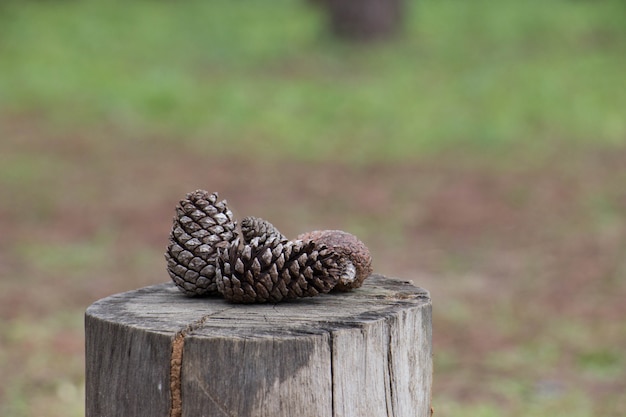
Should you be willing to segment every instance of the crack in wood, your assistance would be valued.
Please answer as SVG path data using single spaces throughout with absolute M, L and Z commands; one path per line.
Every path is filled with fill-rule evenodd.
M 227 308 L 204 316 L 197 320 L 189 324 L 175 334 L 172 343 L 170 366 L 170 389 L 171 403 L 169 417 L 182 417 L 182 370 L 184 342 L 184 338 L 200 327 L 211 317 L 233 308 Z
M 388 392 L 387 401 L 387 412 L 389 416 L 396 416 L 394 404 L 395 399 L 394 386 L 395 376 L 393 360 L 393 327 L 388 321 L 386 325 L 388 334 L 387 345 L 387 369 L 389 381 L 387 387 Z
M 230 417 L 236 417 L 236 415 L 228 411 L 227 407 L 220 403 L 217 399 L 211 392 L 208 386 L 202 381 L 198 377 L 194 378 L 203 392 L 217 407 L 225 416 Z
M 329 330 L 329 338 L 328 338 L 330 358 L 330 367 L 331 389 L 331 416 L 336 417 L 335 408 L 335 394 L 336 384 L 334 372 L 334 347 L 333 332 Z
M 170 365 L 170 386 L 171 404 L 169 416 L 172 417 L 182 417 L 182 400 L 181 385 L 182 363 L 182 357 L 184 342 L 184 335 L 183 331 L 179 331 L 175 336 L 172 345 L 172 351 Z

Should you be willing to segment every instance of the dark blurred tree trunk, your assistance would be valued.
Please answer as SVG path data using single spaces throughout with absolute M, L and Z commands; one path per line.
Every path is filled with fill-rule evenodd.
M 402 14 L 404 7 L 404 0 L 310 0 L 326 9 L 329 20 L 330 29 L 336 37 L 358 40 L 371 40 L 389 37 L 400 30 L 402 23 Z

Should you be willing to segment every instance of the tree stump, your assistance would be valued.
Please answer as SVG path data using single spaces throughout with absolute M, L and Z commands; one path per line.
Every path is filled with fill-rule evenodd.
M 229 303 L 220 298 L 186 298 L 169 282 L 107 297 L 94 303 L 86 310 L 86 417 L 198 417 L 278 417 L 429 417 L 431 404 L 432 350 L 431 303 L 428 292 L 407 282 L 371 275 L 360 289 L 344 293 L 334 293 L 277 304 L 238 305 Z
M 401 27 L 403 14 L 405 7 L 403 0 L 310 0 L 326 9 L 331 33 L 340 38 L 364 41 L 385 38 L 397 33 Z

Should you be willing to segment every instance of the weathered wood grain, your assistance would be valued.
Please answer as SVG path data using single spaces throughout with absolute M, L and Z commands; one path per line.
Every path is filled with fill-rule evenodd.
M 86 388 L 87 417 L 133 416 L 138 417 L 244 416 L 357 417 L 429 417 L 432 379 L 432 353 L 431 304 L 428 292 L 404 282 L 372 274 L 361 288 L 348 293 L 336 293 L 279 304 L 235 305 L 218 298 L 186 298 L 171 284 L 161 284 L 108 297 L 93 304 L 86 311 Z

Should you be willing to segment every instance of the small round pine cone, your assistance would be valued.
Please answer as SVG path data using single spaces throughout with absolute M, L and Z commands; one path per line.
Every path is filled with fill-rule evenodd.
M 261 243 L 259 238 L 254 238 L 248 243 L 241 244 L 237 239 L 227 248 L 220 250 L 216 272 L 216 281 L 218 289 L 227 300 L 236 303 L 252 303 L 275 302 L 303 297 L 308 297 L 328 292 L 335 287 L 339 274 L 338 255 L 325 246 L 309 240 L 286 241 L 274 236 Z
M 236 238 L 236 223 L 233 219 L 232 212 L 228 209 L 226 201 L 217 201 L 218 194 L 200 190 L 188 194 L 177 206 L 169 241 L 165 255 L 168 273 L 176 285 L 185 295 L 194 296 L 213 294 L 217 293 L 217 286 L 215 282 L 215 270 L 218 248 L 229 244 Z
M 296 239 L 307 240 L 311 240 L 315 242 L 326 246 L 340 255 L 340 262 L 341 272 L 335 290 L 348 291 L 361 286 L 363 281 L 373 272 L 371 254 L 365 244 L 352 234 L 338 230 L 324 230 L 322 231 L 313 231 L 299 235 Z
M 254 238 L 258 238 L 259 243 L 262 244 L 271 238 L 277 238 L 281 241 L 287 241 L 288 239 L 270 222 L 261 218 L 250 216 L 243 219 L 240 224 L 244 241 L 244 243 L 250 243 Z

